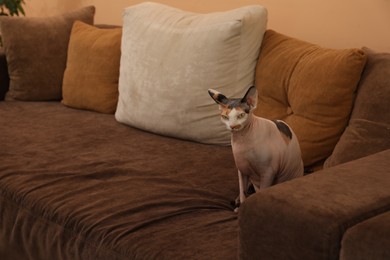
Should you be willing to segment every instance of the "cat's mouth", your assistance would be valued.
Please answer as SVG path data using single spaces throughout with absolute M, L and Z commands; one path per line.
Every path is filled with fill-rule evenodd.
M 241 130 L 242 128 L 242 126 L 241 125 L 238 125 L 234 126 L 228 126 L 228 130 L 230 130 L 232 132 L 236 132 Z

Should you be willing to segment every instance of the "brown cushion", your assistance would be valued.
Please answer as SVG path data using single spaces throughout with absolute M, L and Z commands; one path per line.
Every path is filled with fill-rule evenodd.
M 75 20 L 80 20 L 92 24 L 93 22 L 95 9 L 92 5 L 78 10 L 61 15 L 50 17 L 41 18 L 33 17 L 0 17 L 0 28 L 7 60 L 10 79 L 10 87 L 5 99 L 12 100 L 38 101 L 49 100 L 61 100 L 61 88 L 63 76 L 66 64 L 67 49 L 72 26 Z
M 259 102 L 255 114 L 259 116 L 271 119 L 280 119 L 286 121 L 294 130 L 300 142 L 303 160 L 306 166 L 315 164 L 327 158 L 331 153 L 347 124 L 352 107 L 357 84 L 366 61 L 366 57 L 363 51 L 359 49 L 353 49 L 337 50 L 322 48 L 316 45 L 302 41 L 268 30 L 265 35 L 260 54 L 256 72 L 256 84 L 259 94 Z
M 336 146 L 332 154 L 326 161 L 324 166 L 328 167 L 363 157 L 383 150 L 390 149 L 390 89 L 390 53 L 377 53 L 366 48 L 364 50 L 368 56 L 368 60 L 362 76 L 353 110 L 349 124 Z
M 81 22 L 75 22 L 72 31 L 69 44 L 67 66 L 64 74 L 63 89 L 63 104 L 76 108 L 93 110 L 98 112 L 107 113 L 114 113 L 116 109 L 118 98 L 118 91 L 119 69 L 121 50 L 121 40 L 122 28 L 108 29 L 100 29 Z

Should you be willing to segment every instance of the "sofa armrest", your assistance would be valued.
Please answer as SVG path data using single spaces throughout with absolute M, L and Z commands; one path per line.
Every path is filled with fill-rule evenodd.
M 239 259 L 338 259 L 343 235 L 349 228 L 365 220 L 390 210 L 390 149 L 382 152 L 357 160 L 320 171 L 316 173 L 274 186 L 251 196 L 241 205 L 239 215 Z
M 9 77 L 8 73 L 6 57 L 3 49 L 0 46 L 0 101 L 3 100 L 4 100 L 5 94 L 8 90 L 9 86 Z
M 375 260 L 384 259 L 390 259 L 390 211 L 387 212 L 374 217 L 356 225 L 348 230 L 343 237 L 341 245 L 340 260 L 356 260 L 377 259 Z

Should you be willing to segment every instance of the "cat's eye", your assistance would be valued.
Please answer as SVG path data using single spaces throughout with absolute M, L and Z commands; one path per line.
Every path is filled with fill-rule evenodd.
M 229 120 L 229 117 L 226 115 L 221 115 L 222 119 L 227 120 Z
M 242 113 L 237 116 L 238 119 L 243 119 L 241 118 L 245 117 L 246 114 L 244 113 Z

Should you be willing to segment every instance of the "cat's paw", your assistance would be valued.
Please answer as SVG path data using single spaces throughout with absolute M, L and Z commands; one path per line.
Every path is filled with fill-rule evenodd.
M 239 196 L 235 199 L 234 204 L 234 205 L 237 209 L 241 204 L 240 199 L 240 196 Z
M 235 213 L 238 213 L 239 211 L 239 207 L 236 207 L 234 210 Z
M 237 213 L 238 213 L 238 209 L 239 209 L 241 202 L 240 204 L 240 200 L 239 195 L 235 200 L 231 202 L 231 204 L 234 208 L 234 212 Z
M 239 195 L 234 201 L 230 201 L 231 206 L 236 207 L 234 208 L 238 207 L 237 208 L 239 207 L 241 203 L 240 202 Z
M 240 202 L 240 196 L 238 196 L 235 200 L 231 201 L 230 200 L 230 205 L 232 205 L 234 207 L 239 207 L 241 203 Z

